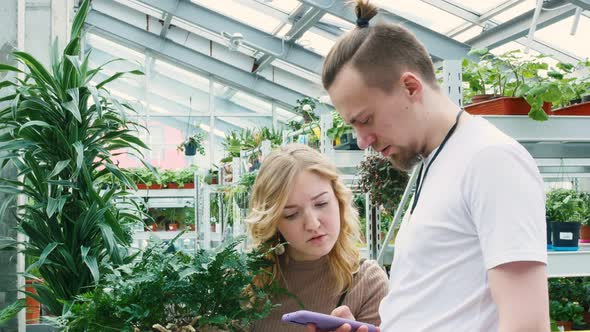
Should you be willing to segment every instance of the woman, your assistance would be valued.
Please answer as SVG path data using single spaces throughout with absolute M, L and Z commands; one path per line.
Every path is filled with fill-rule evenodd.
M 374 261 L 361 261 L 357 244 L 359 238 L 358 215 L 352 204 L 352 194 L 341 181 L 335 167 L 318 152 L 304 145 L 291 144 L 272 152 L 263 162 L 254 185 L 250 204 L 251 212 L 247 219 L 250 234 L 255 246 L 276 247 L 271 258 L 274 262 L 271 276 L 293 296 L 283 296 L 277 300 L 281 305 L 273 310 L 270 316 L 254 324 L 253 331 L 303 331 L 301 326 L 281 322 L 281 316 L 285 313 L 304 309 L 327 314 L 340 305 L 347 305 L 356 320 L 379 325 L 378 307 L 381 300 L 388 292 L 388 278 L 383 269 Z M 271 280 L 257 280 L 262 283 Z

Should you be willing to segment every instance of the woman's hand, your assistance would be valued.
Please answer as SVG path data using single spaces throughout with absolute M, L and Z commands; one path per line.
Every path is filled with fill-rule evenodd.
M 336 316 L 342 318 L 351 320 L 355 320 L 355 319 L 350 310 L 349 306 L 341 306 L 334 309 L 331 313 L 332 316 Z M 350 332 L 353 330 L 349 324 L 345 324 L 333 331 L 326 331 L 317 329 L 314 324 L 308 324 L 306 328 L 306 332 Z M 368 332 L 368 327 L 362 326 L 355 332 Z M 380 328 L 377 328 L 376 332 L 380 332 Z

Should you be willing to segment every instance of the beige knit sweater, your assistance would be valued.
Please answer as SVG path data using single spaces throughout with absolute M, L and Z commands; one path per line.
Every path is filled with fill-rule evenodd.
M 301 300 L 306 308 L 301 308 L 295 299 L 286 297 L 279 300 L 281 306 L 274 309 L 270 316 L 260 321 L 255 322 L 251 331 L 256 332 L 297 332 L 304 331 L 304 326 L 291 323 L 282 323 L 281 318 L 284 313 L 300 310 L 308 310 L 328 314 L 336 307 L 340 295 L 330 291 L 330 287 L 333 283 L 330 273 L 327 256 L 315 261 L 302 262 L 291 260 L 286 265 L 284 254 L 280 262 L 287 285 L 287 289 Z M 366 260 L 355 277 L 352 285 L 343 301 L 343 305 L 347 305 L 357 320 L 377 325 L 381 324 L 378 311 L 381 300 L 388 293 L 388 278 L 384 270 L 374 261 Z

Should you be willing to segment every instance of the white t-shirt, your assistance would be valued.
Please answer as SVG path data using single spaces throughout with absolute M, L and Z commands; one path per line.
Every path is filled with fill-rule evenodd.
M 524 147 L 482 118 L 473 117 L 460 125 L 433 163 L 424 181 L 422 191 L 413 215 L 404 218 L 396 240 L 395 253 L 390 275 L 390 291 L 380 305 L 381 328 L 382 332 L 447 332 L 451 331 L 492 332 L 498 330 L 498 316 L 488 285 L 487 270 L 508 262 L 521 261 L 547 262 L 544 186 L 536 164 Z M 433 151 L 425 162 L 432 158 Z

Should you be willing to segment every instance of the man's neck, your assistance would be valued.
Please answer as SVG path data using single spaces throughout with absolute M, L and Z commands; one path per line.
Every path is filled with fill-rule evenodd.
M 448 97 L 441 95 L 442 91 L 434 95 L 430 102 L 428 102 L 426 106 L 431 110 L 428 119 L 430 124 L 426 133 L 424 149 L 423 149 L 422 153 L 425 158 L 429 156 L 432 151 L 440 145 L 457 119 L 457 115 L 460 110 L 460 108 L 451 101 Z M 463 113 L 460 118 L 464 117 Z

